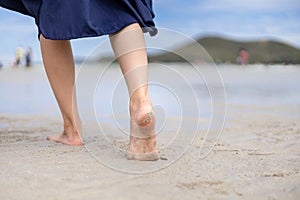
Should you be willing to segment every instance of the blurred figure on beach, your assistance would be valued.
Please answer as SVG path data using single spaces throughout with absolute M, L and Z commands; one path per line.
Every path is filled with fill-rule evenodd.
M 20 46 L 18 46 L 16 50 L 16 58 L 14 66 L 17 67 L 21 64 L 21 60 L 23 56 L 23 48 Z
M 241 48 L 239 51 L 239 57 L 237 59 L 237 63 L 241 65 L 245 65 L 248 64 L 249 57 L 249 53 L 245 50 L 247 49 Z
M 25 57 L 26 63 L 26 67 L 30 67 L 32 63 L 32 48 L 30 47 L 28 47 L 27 51 L 26 49 Z

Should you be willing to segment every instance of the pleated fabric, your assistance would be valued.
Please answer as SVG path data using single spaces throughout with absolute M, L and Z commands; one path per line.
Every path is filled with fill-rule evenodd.
M 133 23 L 139 23 L 144 32 L 149 32 L 152 36 L 158 33 L 153 20 L 154 16 L 151 0 L 0 0 L 0 6 L 35 18 L 35 21 L 39 31 L 46 39 L 61 40 L 66 40 L 87 37 L 94 37 L 114 33 Z

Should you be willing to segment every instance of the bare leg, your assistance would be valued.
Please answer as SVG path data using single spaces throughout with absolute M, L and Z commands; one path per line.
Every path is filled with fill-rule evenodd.
M 155 116 L 152 110 L 152 105 L 148 93 L 148 86 L 147 69 L 148 62 L 143 33 L 139 25 L 136 23 L 126 27 L 117 33 L 110 35 L 111 44 L 121 68 L 121 69 L 126 81 L 130 96 L 130 106 L 131 128 L 130 143 L 127 158 L 129 159 L 144 160 L 156 160 L 158 159 L 156 147 L 155 124 Z
M 59 106 L 63 119 L 64 125 L 64 129 L 62 133 L 58 135 L 52 136 L 48 136 L 46 139 L 61 143 L 74 146 L 83 145 L 82 141 L 80 137 L 81 129 L 81 124 L 78 112 L 77 105 L 75 90 L 75 73 L 74 64 L 71 46 L 69 41 L 57 40 L 51 40 L 45 39 L 41 34 L 40 38 L 40 42 L 43 60 L 46 72 L 53 91 Z

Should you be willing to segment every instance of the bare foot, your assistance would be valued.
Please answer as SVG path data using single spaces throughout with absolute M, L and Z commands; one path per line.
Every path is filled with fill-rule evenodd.
M 57 135 L 49 136 L 48 135 L 47 140 L 72 146 L 79 146 L 83 145 L 83 142 L 78 131 L 63 131 L 63 133 Z
M 127 158 L 137 160 L 155 160 L 159 159 L 156 147 L 155 123 L 156 121 L 154 112 L 152 109 L 152 104 L 148 101 L 144 101 L 138 104 L 140 105 L 135 105 L 131 106 L 131 111 L 130 134 L 130 140 L 129 149 L 127 153 Z

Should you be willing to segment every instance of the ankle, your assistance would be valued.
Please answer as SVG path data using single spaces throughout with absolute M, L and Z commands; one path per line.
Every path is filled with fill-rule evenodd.
M 152 106 L 150 99 L 146 97 L 142 98 L 131 98 L 130 101 L 130 111 L 133 112 L 134 112 L 140 108 L 144 106 Z
M 149 95 L 147 90 L 144 90 L 141 89 L 137 90 L 130 95 L 130 101 L 131 105 L 138 105 L 145 102 L 150 102 L 150 100 Z
M 150 104 L 149 103 L 151 104 L 150 99 L 146 97 L 142 98 L 131 98 L 130 101 L 130 106 L 135 106 L 133 107 L 138 106 L 139 106 L 143 104 L 148 104 L 146 103 Z
M 149 93 L 148 95 L 148 90 L 143 87 L 144 88 L 140 88 L 136 90 L 130 94 L 130 101 L 131 105 L 138 105 L 144 102 L 150 102 Z
M 68 135 L 80 135 L 81 131 L 81 122 L 80 120 L 76 120 L 76 123 L 75 120 L 71 121 L 72 120 L 64 120 L 64 133 Z

